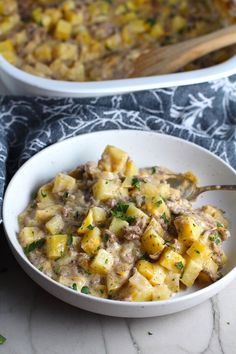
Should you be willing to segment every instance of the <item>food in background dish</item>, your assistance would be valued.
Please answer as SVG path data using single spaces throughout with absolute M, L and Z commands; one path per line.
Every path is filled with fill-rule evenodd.
M 207 0 L 131 0 L 127 1 L 117 0 L 69 0 L 65 1 L 27 0 L 0 0 L 0 53 L 11 63 L 29 73 L 43 77 L 59 80 L 76 81 L 86 81 L 103 80 L 127 77 L 133 62 L 143 50 L 154 43 L 165 45 L 196 37 L 213 31 L 222 27 L 229 22 L 225 10 L 222 6 L 225 1 Z M 223 61 L 234 53 L 228 47 L 227 51 L 222 50 L 208 56 L 186 67 L 185 69 L 193 69 L 210 65 Z
M 132 301 L 151 301 L 168 299 L 174 294 L 197 283 L 203 286 L 215 281 L 220 277 L 220 271 L 227 260 L 221 245 L 229 236 L 228 222 L 219 208 L 208 205 L 195 209 L 188 200 L 181 198 L 180 191 L 169 186 L 167 180 L 171 172 L 167 168 L 155 167 L 138 169 L 126 152 L 109 144 L 105 149 L 98 163 L 87 163 L 68 173 L 60 173 L 51 181 L 40 187 L 35 198 L 19 217 L 19 241 L 31 263 L 49 277 L 77 292 L 110 299 Z

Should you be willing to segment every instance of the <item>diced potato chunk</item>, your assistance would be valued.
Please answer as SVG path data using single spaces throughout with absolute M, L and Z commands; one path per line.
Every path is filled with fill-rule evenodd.
M 171 215 L 169 209 L 166 204 L 164 200 L 160 197 L 152 197 L 151 199 L 147 198 L 146 199 L 146 207 L 149 212 L 153 215 L 161 217 L 163 216 L 164 217 L 164 221 L 167 222 L 170 220 Z
M 148 227 L 146 231 L 144 233 L 141 238 L 142 249 L 150 255 L 152 255 L 160 253 L 165 247 L 163 238 L 155 231 L 155 229 Z
M 138 175 L 139 172 L 138 169 L 132 160 L 128 160 L 126 164 L 126 166 L 125 170 L 124 175 L 128 177 L 131 177 L 135 175 Z
M 115 235 L 119 236 L 124 228 L 128 227 L 129 225 L 129 223 L 127 221 L 114 217 L 113 216 L 112 221 L 109 227 L 109 230 L 115 234 Z
M 196 279 L 200 273 L 202 269 L 202 265 L 201 264 L 194 261 L 193 259 L 189 258 L 188 257 L 185 268 L 180 280 L 181 280 L 182 283 L 188 287 L 191 287 L 194 283 Z
M 146 230 L 149 228 L 151 228 L 155 230 L 156 233 L 157 231 L 158 235 L 161 235 L 159 236 L 163 237 L 165 232 L 160 223 L 154 218 L 153 217 L 150 221 Z
M 120 172 L 124 170 L 126 166 L 126 163 L 128 159 L 128 154 L 124 151 L 120 149 L 110 145 L 107 145 L 102 155 L 102 157 L 98 165 L 101 170 L 103 170 L 113 172 Z
M 166 300 L 170 298 L 171 296 L 171 291 L 166 284 L 162 283 L 164 284 L 158 285 L 157 285 L 153 288 L 153 292 L 152 299 L 153 301 L 158 300 Z
M 58 215 L 53 216 L 45 225 L 46 228 L 49 233 L 53 235 L 56 234 L 57 234 L 62 230 L 64 226 L 64 222 L 61 216 L 62 215 L 56 214 Z
M 68 40 L 70 38 L 72 29 L 72 24 L 70 22 L 60 19 L 57 24 L 54 34 L 55 38 L 61 40 Z
M 95 223 L 97 223 L 104 222 L 106 219 L 106 212 L 103 208 L 99 207 L 92 207 L 91 210 L 93 215 L 93 219 Z
M 56 176 L 54 180 L 53 188 L 52 192 L 54 193 L 63 192 L 68 192 L 74 189 L 76 185 L 76 179 L 68 175 L 64 174 L 60 174 Z
M 92 261 L 90 266 L 93 271 L 100 274 L 107 274 L 111 269 L 113 265 L 113 258 L 112 254 L 107 251 L 103 249 L 100 249 L 95 257 Z
M 184 258 L 178 253 L 169 248 L 168 250 L 167 248 L 161 256 L 159 263 L 165 268 L 174 272 L 182 272 L 184 268 L 186 262 Z
M 44 43 L 36 48 L 35 53 L 35 57 L 40 61 L 44 62 L 48 62 L 52 60 L 52 49 L 48 44 Z
M 83 222 L 80 228 L 77 229 L 77 233 L 80 234 L 84 234 L 88 232 L 89 230 L 90 225 L 93 226 L 93 213 L 91 209 L 90 209 L 87 215 L 83 221 Z
M 198 225 L 196 223 L 192 217 L 190 216 L 184 215 L 177 218 L 176 218 L 174 223 L 178 233 L 178 238 L 181 242 L 182 240 L 186 246 L 190 246 L 194 241 L 198 240 L 202 232 L 202 228 Z
M 216 275 L 219 267 L 218 266 L 213 260 L 211 257 L 208 257 L 204 263 L 203 268 L 203 270 L 212 275 L 212 276 Z
M 156 262 L 152 264 L 153 268 L 153 275 L 151 279 L 149 280 L 150 282 L 153 286 L 158 285 L 160 285 L 164 283 L 166 276 L 166 272 L 164 268 Z
M 93 189 L 93 194 L 95 199 L 103 201 L 104 200 L 115 198 L 119 193 L 120 181 L 118 180 L 111 180 L 99 179 L 93 186 L 92 191 Z
M 158 190 L 157 186 L 150 182 L 146 182 L 148 183 L 142 183 L 141 186 L 141 192 L 145 197 L 149 199 L 156 198 L 158 196 L 160 196 L 158 192 Z
M 143 276 L 149 280 L 153 277 L 154 272 L 153 265 L 152 263 L 146 260 L 140 260 L 136 263 L 136 267 L 139 273 L 143 275 Z
M 35 215 L 36 219 L 43 222 L 47 221 L 54 216 L 59 213 L 62 207 L 61 205 L 51 205 L 43 209 L 37 209 Z
M 45 208 L 50 205 L 54 205 L 55 203 L 55 201 L 52 192 L 52 184 L 50 183 L 48 183 L 39 188 L 37 195 L 37 197 L 38 207 L 41 209 Z
M 44 237 L 44 234 L 42 230 L 41 230 L 37 227 L 25 227 L 20 231 L 19 238 L 19 239 L 22 245 L 25 246 L 31 243 L 36 240 L 40 239 Z
M 179 292 L 180 288 L 180 273 L 170 272 L 172 271 L 166 273 L 165 283 L 171 291 L 172 292 L 176 293 Z
M 201 263 L 201 264 L 204 263 L 211 253 L 210 249 L 206 245 L 199 241 L 195 241 L 192 245 L 187 251 L 187 253 L 190 257 L 192 259 L 196 262 Z
M 153 288 L 147 279 L 141 274 L 137 271 L 136 271 L 133 276 L 129 278 L 128 286 L 129 288 L 129 296 L 132 302 L 133 301 L 150 301 L 152 300 Z
M 129 204 L 128 202 L 129 206 L 126 212 L 126 215 L 129 216 L 137 218 L 143 218 L 147 220 L 149 219 L 148 215 L 144 213 L 141 209 L 137 208 L 134 204 L 130 203 Z
M 56 259 L 64 255 L 66 249 L 67 239 L 67 235 L 59 234 L 57 235 L 48 236 L 46 239 L 46 249 L 47 257 L 51 259 Z
M 82 287 L 85 286 L 86 282 L 86 277 L 85 277 L 82 275 L 77 275 L 79 276 L 70 277 L 60 276 L 58 280 L 59 282 L 60 283 L 66 286 L 71 288 L 76 291 L 81 291 Z
M 60 43 L 56 45 L 53 50 L 53 55 L 56 60 L 57 58 L 63 61 L 64 60 L 69 60 L 73 61 L 77 60 L 78 56 L 78 49 L 77 45 L 70 43 Z
M 107 276 L 107 289 L 109 293 L 117 291 L 124 283 L 127 279 L 128 279 L 130 271 L 128 270 L 117 273 L 113 271 L 108 273 Z
M 83 237 L 81 243 L 81 247 L 87 254 L 92 255 L 96 254 L 101 244 L 101 232 L 99 228 L 95 227 L 91 230 L 86 233 Z
M 204 212 L 210 215 L 217 221 L 223 225 L 224 227 L 228 227 L 228 221 L 224 216 L 222 211 L 217 208 L 210 205 L 205 205 L 207 206 L 203 206 L 202 209 Z

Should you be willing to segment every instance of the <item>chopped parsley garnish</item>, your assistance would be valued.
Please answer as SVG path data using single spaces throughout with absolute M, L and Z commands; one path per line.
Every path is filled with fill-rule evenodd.
M 77 285 L 76 283 L 73 283 L 71 287 L 73 290 L 77 291 L 78 290 Z
M 200 251 L 199 250 L 195 250 L 195 253 L 200 254 Z
M 151 17 L 147 19 L 146 22 L 152 27 L 155 25 L 156 21 L 156 19 Z
M 138 189 L 140 189 L 141 185 L 141 181 L 136 177 L 133 177 L 132 182 L 132 186 Z
M 164 245 L 169 246 L 171 246 L 172 242 L 168 240 L 164 240 Z
M 72 244 L 73 240 L 73 239 L 72 235 L 68 235 L 67 241 L 67 245 L 70 246 Z
M 106 259 L 105 262 L 105 264 L 108 264 L 108 259 Z
M 215 234 L 210 236 L 209 235 L 209 240 L 212 241 L 217 245 L 219 245 L 221 243 L 221 239 L 218 233 Z
M 47 192 L 44 192 L 42 189 L 41 191 L 41 195 L 43 198 L 47 197 Z
M 90 294 L 90 291 L 88 286 L 83 286 L 81 290 L 81 293 L 88 294 Z
M 163 202 L 161 199 L 156 202 L 155 203 L 155 204 L 158 208 Z
M 38 248 L 41 248 L 45 243 L 45 239 L 43 238 L 44 239 L 40 239 L 36 241 L 34 241 L 28 245 L 24 247 L 24 252 L 26 255 Z
M 120 219 L 127 221 L 129 223 L 133 222 L 135 219 L 135 217 L 131 216 L 127 216 L 125 215 L 130 205 L 120 202 L 118 203 L 117 203 L 115 207 L 112 208 L 111 212 L 112 216 L 113 216 Z
M 0 335 L 0 344 L 3 344 L 6 340 L 6 338 L 2 335 Z
M 69 195 L 69 192 L 65 191 L 63 195 L 64 198 L 67 199 Z
M 87 227 L 87 229 L 92 230 L 96 227 L 91 224 L 90 223 Z
M 161 216 L 161 217 L 163 220 L 165 224 L 169 224 L 170 222 L 170 221 L 167 217 L 165 211 Z
M 181 270 L 185 267 L 184 266 L 182 262 L 183 261 L 180 261 L 175 264 L 175 265 L 177 269 Z
M 221 223 L 217 222 L 217 227 L 220 228 L 224 228 L 224 225 Z
M 141 256 L 140 259 L 141 260 L 149 260 L 149 258 L 147 254 L 145 254 Z
M 103 241 L 106 242 L 108 241 L 109 237 L 108 233 L 107 235 L 106 233 L 103 237 Z
M 60 266 L 56 266 L 54 269 L 54 271 L 56 274 L 60 274 L 61 268 L 60 270 Z M 75 285 L 76 285 L 76 284 L 75 283 Z
M 101 289 L 98 291 L 102 294 L 104 294 L 104 290 L 102 289 Z
M 153 166 L 151 170 L 151 174 L 155 174 L 157 171 L 155 170 L 157 170 L 155 166 Z

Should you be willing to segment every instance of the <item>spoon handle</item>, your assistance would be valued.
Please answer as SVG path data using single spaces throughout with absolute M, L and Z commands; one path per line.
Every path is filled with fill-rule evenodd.
M 191 199 L 192 199 L 196 198 L 198 195 L 204 192 L 220 190 L 235 191 L 236 191 L 236 185 L 210 185 L 208 186 L 198 187 L 195 192 L 193 197 L 193 195 L 192 194 Z
M 233 25 L 196 38 L 184 41 L 176 44 L 168 45 L 163 47 L 155 46 L 155 45 L 138 57 L 130 74 L 130 77 L 147 76 L 158 74 L 166 74 L 178 71 L 181 68 L 185 65 L 197 59 L 218 49 L 220 49 L 236 43 L 236 25 Z

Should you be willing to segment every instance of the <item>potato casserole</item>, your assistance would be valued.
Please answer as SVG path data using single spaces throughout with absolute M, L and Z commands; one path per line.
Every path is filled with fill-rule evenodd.
M 31 263 L 47 276 L 77 292 L 108 299 L 132 301 L 151 301 L 168 299 L 174 294 L 195 284 L 202 287 L 219 279 L 221 270 L 227 260 L 222 247 L 223 242 L 229 237 L 228 222 L 221 210 L 213 206 L 205 205 L 197 209 L 188 201 L 181 197 L 180 190 L 172 188 L 168 183 L 168 179 L 172 172 L 165 168 L 155 166 L 148 168 L 137 168 L 126 152 L 116 147 L 107 145 L 98 163 L 87 163 L 68 173 L 60 173 L 52 180 L 40 187 L 35 198 L 19 217 L 19 241 Z M 196 177 L 189 172 L 184 175 L 196 181 Z
M 213 31 L 222 27 L 229 22 L 226 9 L 230 6 L 231 2 L 227 0 L 197 0 L 98 0 L 23 0 L 0 0 L 0 53 L 11 63 L 29 73 L 51 79 L 71 81 L 90 81 L 114 79 L 127 77 L 132 67 L 133 62 L 143 50 L 154 44 L 165 45 L 196 37 Z M 223 61 L 233 54 L 231 49 L 226 51 L 219 51 L 188 66 L 186 70 L 207 66 Z

